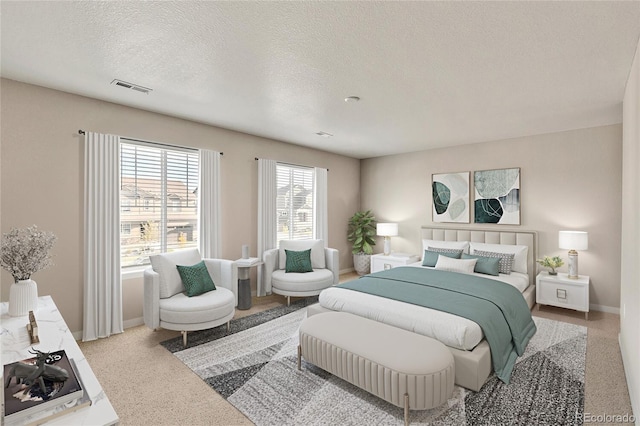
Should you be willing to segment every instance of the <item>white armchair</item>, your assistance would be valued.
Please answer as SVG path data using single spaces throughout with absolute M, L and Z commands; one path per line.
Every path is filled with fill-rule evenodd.
M 234 261 L 218 259 L 204 259 L 207 269 L 217 289 L 189 298 L 185 293 L 184 285 L 175 265 L 191 266 L 199 263 L 202 259 L 197 249 L 187 249 L 149 257 L 152 267 L 144 270 L 144 296 L 143 313 L 144 323 L 150 328 L 155 330 L 160 327 L 171 330 L 177 330 L 182 332 L 184 346 L 187 346 L 187 332 L 212 328 L 227 323 L 227 328 L 236 311 L 238 290 L 237 267 Z
M 287 305 L 290 305 L 290 297 L 303 297 L 317 295 L 324 289 L 339 283 L 339 250 L 325 247 L 322 240 L 281 240 L 279 248 L 266 250 L 263 254 L 264 268 L 264 292 L 279 294 L 287 297 Z M 313 271 L 305 273 L 285 272 L 286 258 L 285 250 L 300 251 L 311 249 L 311 259 Z

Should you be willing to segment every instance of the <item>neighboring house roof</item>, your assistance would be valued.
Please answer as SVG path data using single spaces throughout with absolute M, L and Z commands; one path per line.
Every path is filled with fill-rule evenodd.
M 122 176 L 121 181 L 121 191 L 122 195 L 129 198 L 150 199 L 161 199 L 161 190 L 160 181 L 156 179 L 146 178 L 139 178 Z M 168 198 L 184 200 L 195 200 L 197 196 L 196 190 L 190 191 L 184 182 L 177 180 L 167 180 L 167 194 Z

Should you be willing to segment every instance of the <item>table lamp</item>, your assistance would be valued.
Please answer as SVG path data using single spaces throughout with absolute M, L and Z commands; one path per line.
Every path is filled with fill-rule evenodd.
M 588 233 L 583 231 L 559 231 L 559 248 L 569 250 L 568 254 L 569 262 L 568 266 L 569 268 L 568 278 L 574 279 L 578 279 L 578 254 L 577 250 L 588 250 Z
M 384 255 L 389 255 L 391 251 L 390 248 L 390 237 L 398 235 L 398 223 L 378 223 L 376 227 L 377 235 L 384 237 Z

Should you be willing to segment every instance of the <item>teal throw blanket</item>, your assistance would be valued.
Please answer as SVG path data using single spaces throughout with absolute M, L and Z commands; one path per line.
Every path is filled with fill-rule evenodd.
M 508 384 L 517 357 L 523 354 L 530 339 L 537 331 L 527 304 L 522 295 L 516 288 L 506 283 L 473 275 L 416 267 L 399 267 L 372 274 L 338 285 L 338 287 L 366 293 L 446 312 L 474 321 L 481 327 L 490 347 L 494 371 L 499 379 Z

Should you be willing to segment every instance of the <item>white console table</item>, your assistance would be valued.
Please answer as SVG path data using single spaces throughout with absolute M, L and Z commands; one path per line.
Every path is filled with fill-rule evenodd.
M 38 308 L 34 313 L 38 328 L 39 343 L 31 345 L 27 330 L 28 316 L 12 317 L 8 315 L 8 302 L 1 303 L 2 339 L 2 364 L 7 364 L 34 356 L 28 352 L 32 348 L 47 352 L 64 349 L 69 357 L 75 361 L 79 375 L 84 387 L 92 402 L 91 406 L 84 407 L 52 419 L 45 425 L 113 425 L 118 423 L 119 419 L 110 402 L 61 315 L 51 296 L 43 296 L 39 298 Z M 29 424 L 28 418 L 24 421 Z

